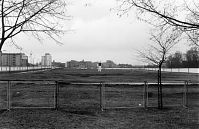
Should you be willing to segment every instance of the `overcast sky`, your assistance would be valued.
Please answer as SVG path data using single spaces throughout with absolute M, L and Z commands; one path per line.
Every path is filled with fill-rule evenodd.
M 24 52 L 29 56 L 32 51 L 32 56 L 35 62 L 41 61 L 41 56 L 46 53 L 50 53 L 54 61 L 64 62 L 72 60 L 82 60 L 99 61 L 103 62 L 107 60 L 112 60 L 117 63 L 126 63 L 135 65 L 140 63 L 138 59 L 136 50 L 142 49 L 149 41 L 149 32 L 150 26 L 147 24 L 137 20 L 133 11 L 127 16 L 120 17 L 116 15 L 117 11 L 111 10 L 111 8 L 117 7 L 117 2 L 114 0 L 70 0 L 73 1 L 68 8 L 67 14 L 73 16 L 72 21 L 64 21 L 63 25 L 65 30 L 74 30 L 67 33 L 60 39 L 63 43 L 63 45 L 58 45 L 54 42 L 50 40 L 46 40 L 41 43 L 35 39 L 28 35 L 22 36 L 21 35 L 17 37 L 16 43 L 23 48 L 22 52 Z M 19 50 L 9 44 L 5 44 L 2 50 L 9 52 L 21 52 Z M 186 50 L 186 45 L 182 48 L 179 50 Z

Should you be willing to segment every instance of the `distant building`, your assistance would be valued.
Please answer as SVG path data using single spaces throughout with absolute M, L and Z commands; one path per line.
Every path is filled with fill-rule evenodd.
M 53 59 L 52 66 L 55 67 L 64 68 L 65 67 L 65 63 L 59 62 L 55 62 Z
M 28 56 L 27 56 L 23 53 L 1 53 L 0 56 L 0 65 L 3 66 L 27 66 L 28 64 Z
M 117 68 L 117 63 L 116 65 L 113 61 L 109 60 L 105 61 L 107 62 L 102 63 L 102 67 L 107 68 Z
M 79 65 L 78 61 L 72 60 L 68 62 L 67 63 L 67 68 L 77 68 Z
M 182 61 L 187 61 L 187 59 L 186 54 L 182 54 Z
M 90 61 L 85 61 L 83 60 L 79 62 L 79 69 L 91 69 L 92 65 L 92 62 Z
M 27 66 L 28 64 L 28 56 L 23 53 L 22 52 L 21 59 L 21 66 Z
M 45 64 L 45 56 L 42 56 L 41 59 L 41 65 L 44 66 Z
M 131 68 L 134 67 L 130 64 L 119 64 L 118 67 L 121 68 Z
M 68 67 L 67 68 L 82 69 L 96 69 L 100 67 L 98 67 L 99 63 L 100 62 L 83 61 L 85 60 L 79 61 L 72 60 L 66 63 L 68 64 L 64 65 Z M 110 60 L 105 61 L 107 62 L 101 63 L 101 67 L 104 68 L 116 68 L 119 66 L 112 61 Z
M 97 67 L 96 63 L 92 63 L 91 61 L 83 61 L 85 60 L 79 61 L 72 60 L 68 62 L 67 62 L 65 66 L 67 66 L 67 68 L 82 69 L 93 69 Z
M 49 53 L 45 53 L 45 55 L 41 57 L 41 65 L 44 66 L 52 66 L 52 57 Z

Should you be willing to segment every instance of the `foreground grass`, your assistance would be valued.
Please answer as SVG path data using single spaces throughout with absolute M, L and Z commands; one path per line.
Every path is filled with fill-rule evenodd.
M 139 108 L 134 109 L 110 110 L 102 112 L 91 112 L 87 111 L 83 112 L 72 112 L 61 109 L 57 111 L 48 109 L 17 109 L 9 111 L 1 111 L 0 116 L 0 128 L 19 129 L 25 129 L 29 128 L 36 129 L 75 129 L 73 128 L 83 129 L 131 129 L 129 128 L 136 129 L 194 129 L 199 129 L 199 110 L 194 109 L 174 108 L 168 108 L 160 110 L 153 108 L 146 110 Z
M 141 107 L 137 107 L 132 109 L 109 109 L 102 112 L 99 108 L 99 95 L 97 87 L 91 86 L 92 87 L 84 86 L 70 86 L 62 85 L 60 91 L 61 89 L 60 98 L 60 107 L 58 110 L 48 109 L 12 109 L 9 111 L 4 110 L 0 111 L 0 129 L 30 129 L 28 128 L 37 129 L 76 129 L 74 128 L 83 129 L 146 129 L 199 129 L 199 106 L 194 101 L 194 106 L 189 106 L 189 108 L 184 108 L 181 106 L 167 107 L 166 105 L 162 111 L 154 107 L 147 110 Z M 132 105 L 142 102 L 142 100 L 132 101 L 133 98 L 137 97 L 136 90 L 140 90 L 135 87 L 130 90 L 130 88 L 124 88 L 126 93 L 121 96 L 120 92 L 121 88 L 113 89 L 109 89 L 110 94 L 108 94 L 107 99 L 111 99 L 110 103 L 114 102 L 113 100 L 117 101 L 117 105 L 123 103 L 128 105 L 128 101 L 132 103 Z M 42 97 L 46 97 L 45 92 L 34 94 L 34 88 L 26 86 L 20 96 L 12 96 L 17 100 L 22 100 L 21 105 L 27 99 L 33 98 L 39 102 L 40 104 L 44 104 Z M 177 98 L 178 94 L 170 94 L 170 96 L 173 95 L 173 98 Z M 164 98 L 165 99 L 170 102 L 172 100 Z M 36 91 L 40 91 L 42 90 L 37 88 Z M 198 95 L 193 98 L 197 99 Z M 38 106 L 38 103 L 35 105 Z

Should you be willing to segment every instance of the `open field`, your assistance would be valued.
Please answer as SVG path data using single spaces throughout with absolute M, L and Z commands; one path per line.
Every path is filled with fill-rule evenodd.
M 142 82 L 146 81 L 151 82 L 156 82 L 156 73 L 152 71 L 134 70 L 136 71 L 116 70 L 109 70 L 99 73 L 93 70 L 66 70 L 58 69 L 60 70 L 47 71 L 32 73 L 26 73 L 22 74 L 18 73 L 12 74 L 0 74 L 1 79 L 36 79 L 61 80 L 66 83 L 60 83 L 59 104 L 60 108 L 58 111 L 51 109 L 13 109 L 10 111 L 2 110 L 0 113 L 0 128 L 26 129 L 27 128 L 54 128 L 58 129 L 73 128 L 79 128 L 84 129 L 88 128 L 93 129 L 105 129 L 103 128 L 112 129 L 127 129 L 131 128 L 140 129 L 160 129 L 158 128 L 167 129 L 199 129 L 199 89 L 198 85 L 192 85 L 189 87 L 188 100 L 189 108 L 182 108 L 182 98 L 183 86 L 164 86 L 163 89 L 164 105 L 166 105 L 164 109 L 160 110 L 156 108 L 157 102 L 157 88 L 153 86 L 149 86 L 149 106 L 152 106 L 146 110 L 137 104 L 143 104 L 143 86 L 117 85 L 107 85 L 105 88 L 105 107 L 135 107 L 130 109 L 108 109 L 103 112 L 100 111 L 100 92 L 99 85 L 72 85 L 67 82 Z M 53 106 L 53 86 L 49 87 L 46 85 L 43 86 L 32 83 L 27 84 L 24 82 L 19 83 L 15 82 L 11 87 L 11 93 L 12 105 L 13 107 L 20 106 L 45 106 L 49 107 Z M 198 74 L 170 73 L 163 73 L 163 82 L 182 82 L 191 79 L 191 82 L 198 83 Z M 0 90 L 1 101 L 5 101 L 4 105 L 6 108 L 6 88 L 2 83 Z M 177 105 L 175 106 L 168 106 L 170 105 Z
M 17 79 L 21 80 L 28 79 L 55 80 L 61 80 L 73 82 L 142 82 L 146 81 L 151 82 L 157 82 L 157 73 L 156 71 L 136 70 L 101 70 L 103 71 L 98 73 L 96 69 L 92 70 L 71 69 L 57 69 L 55 70 L 43 71 L 32 73 L 15 73 L 11 74 L 7 73 L 1 73 L 0 75 L 0 79 Z M 163 72 L 162 75 L 162 81 L 165 82 L 175 82 L 175 81 L 179 82 L 187 80 L 191 80 L 194 83 L 199 83 L 199 74 L 193 73 L 188 74 L 188 73 Z

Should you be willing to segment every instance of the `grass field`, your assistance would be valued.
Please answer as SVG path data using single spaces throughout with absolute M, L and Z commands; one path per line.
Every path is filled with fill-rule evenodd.
M 71 69 L 57 69 L 55 70 L 43 71 L 32 73 L 22 73 L 24 74 L 19 73 L 15 73 L 11 74 L 7 73 L 0 73 L 0 79 L 41 79 L 46 80 L 44 79 L 53 80 L 63 80 L 73 82 L 142 82 L 146 81 L 151 82 L 157 82 L 157 73 L 156 71 L 136 70 L 102 70 L 102 72 L 97 72 L 97 70 L 91 70 Z M 199 83 L 199 75 L 197 74 L 189 73 L 191 74 L 186 73 L 164 72 L 162 74 L 162 79 L 164 82 L 169 81 L 169 82 L 178 81 L 190 80 L 194 83 Z
M 95 129 L 127 129 L 131 128 L 136 129 L 160 129 L 158 128 L 167 129 L 199 129 L 199 89 L 198 85 L 193 85 L 189 87 L 188 100 L 189 108 L 182 108 L 182 98 L 183 86 L 163 86 L 164 109 L 160 110 L 156 108 L 157 104 L 157 88 L 154 86 L 149 86 L 149 106 L 151 107 L 146 110 L 138 105 L 143 103 L 143 86 L 113 85 L 114 86 L 107 85 L 105 89 L 105 107 L 134 107 L 130 109 L 108 109 L 103 112 L 100 111 L 100 92 L 98 85 L 72 85 L 67 83 L 60 84 L 59 104 L 60 108 L 59 110 L 47 109 L 13 109 L 9 111 L 4 110 L 0 111 L 0 128 L 22 129 L 31 128 L 47 128 L 58 129 L 75 128 L 88 129 L 86 128 Z M 130 71 L 122 70 L 106 70 L 99 73 L 94 70 L 77 70 L 59 69 L 50 71 L 19 74 L 21 73 L 5 74 L 0 74 L 0 79 L 36 79 L 61 80 L 65 82 L 142 82 L 146 81 L 151 82 L 156 82 L 157 73 L 153 71 L 134 70 Z M 27 83 L 23 82 L 19 83 L 15 82 L 11 87 L 11 93 L 12 105 L 13 107 L 22 106 L 24 107 L 29 106 L 45 106 L 49 107 L 53 106 L 53 95 L 54 86 L 42 85 L 36 85 L 33 83 Z M 163 72 L 163 82 L 182 82 L 185 80 L 191 80 L 192 83 L 199 83 L 198 74 L 176 73 L 171 73 Z M 6 107 L 6 89 L 5 84 L 2 84 L 0 88 L 0 103 Z

